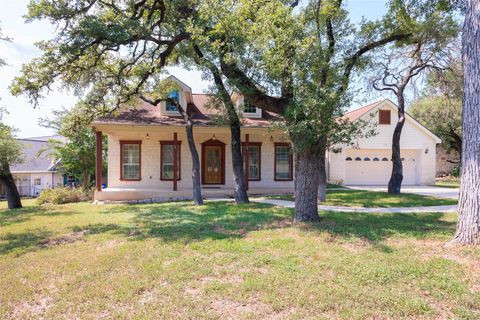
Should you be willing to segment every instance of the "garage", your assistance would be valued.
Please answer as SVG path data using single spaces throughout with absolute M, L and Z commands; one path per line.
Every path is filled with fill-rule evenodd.
M 392 168 L 391 155 L 391 150 L 361 149 L 351 149 L 345 151 L 345 184 L 350 185 L 387 185 L 390 178 Z M 402 158 L 404 174 L 403 185 L 418 185 L 417 176 L 418 159 L 416 150 L 402 150 Z

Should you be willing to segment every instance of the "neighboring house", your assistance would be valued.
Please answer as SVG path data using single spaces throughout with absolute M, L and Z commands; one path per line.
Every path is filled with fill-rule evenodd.
M 108 135 L 108 188 L 102 189 L 98 183 L 94 199 L 115 201 L 148 199 L 163 200 L 192 198 L 192 184 L 191 173 L 192 163 L 185 132 L 185 123 L 174 106 L 163 103 L 156 107 L 140 101 L 135 108 L 128 108 L 114 115 L 95 120 L 92 125 L 97 132 L 98 154 L 102 134 Z M 244 116 L 241 138 L 244 150 L 248 148 L 249 194 L 268 194 L 294 192 L 294 163 L 289 140 L 284 132 L 272 128 L 271 121 L 277 117 L 273 114 L 259 109 L 245 101 L 241 95 L 233 95 L 232 99 Z M 392 135 L 397 115 L 395 105 L 387 99 L 350 112 L 346 115 L 353 121 L 360 118 L 371 117 L 370 121 L 381 121 L 377 129 L 378 135 L 368 139 L 358 139 L 355 148 L 343 146 L 341 152 L 328 154 L 328 173 L 330 181 L 352 184 L 385 185 L 388 181 L 391 169 L 390 152 Z M 200 159 L 202 187 L 204 196 L 224 196 L 233 194 L 233 178 L 230 143 L 230 129 L 214 121 L 220 112 L 209 108 L 209 96 L 204 94 L 194 94 L 189 87 L 173 76 L 182 89 L 171 95 L 193 114 L 195 140 Z M 402 138 L 402 154 L 405 158 L 405 184 L 433 184 L 435 177 L 435 149 L 439 139 L 408 115 Z M 176 167 L 178 171 L 176 182 L 173 173 Z M 101 168 L 101 156 L 97 161 L 97 167 Z M 173 156 L 175 147 L 178 146 L 177 157 Z
M 62 174 L 58 172 L 58 163 L 53 162 L 50 157 L 50 151 L 47 150 L 48 140 L 52 139 L 57 140 L 64 141 L 63 136 L 46 136 L 42 137 L 37 137 L 21 139 L 17 139 L 23 147 L 24 155 L 24 162 L 11 166 L 11 171 L 18 189 L 21 196 L 36 196 L 44 189 L 64 185 L 66 177 Z

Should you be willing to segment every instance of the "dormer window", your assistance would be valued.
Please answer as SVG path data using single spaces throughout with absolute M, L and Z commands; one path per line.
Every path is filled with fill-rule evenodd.
M 245 99 L 243 112 L 246 114 L 256 114 L 257 112 L 257 107 L 254 105 L 250 103 Z
M 250 103 L 249 102 L 245 97 L 242 104 L 244 105 L 240 104 L 238 109 L 243 110 L 243 115 L 248 118 L 261 118 L 262 116 L 262 109 L 261 109 Z
M 166 103 L 166 109 L 164 109 L 168 112 L 177 112 L 178 110 L 175 104 L 174 104 L 167 100 Z M 176 89 L 168 94 L 168 97 L 173 100 L 177 103 L 179 103 L 179 93 Z

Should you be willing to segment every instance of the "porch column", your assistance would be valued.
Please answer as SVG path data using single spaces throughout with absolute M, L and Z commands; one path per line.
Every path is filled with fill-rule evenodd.
M 102 132 L 100 131 L 95 131 L 96 137 L 96 176 L 95 174 L 96 189 L 98 192 L 102 191 L 102 169 L 103 165 L 102 152 L 102 145 L 103 141 L 102 136 Z
M 178 145 L 178 139 L 176 131 L 174 134 L 173 141 L 173 163 L 174 161 L 173 168 L 173 191 L 177 191 L 177 182 L 178 178 L 177 174 L 178 170 L 178 149 L 177 151 Z
M 245 157 L 244 156 L 245 162 L 245 170 L 244 174 L 245 186 L 246 190 L 249 190 L 249 134 L 246 134 L 245 137 L 245 147 L 244 151 Z

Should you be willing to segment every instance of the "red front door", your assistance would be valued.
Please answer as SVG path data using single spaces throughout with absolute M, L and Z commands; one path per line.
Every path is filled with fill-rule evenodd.
M 222 162 L 222 146 L 216 145 L 218 146 L 208 145 L 204 147 L 203 171 L 204 175 L 204 184 L 221 184 L 222 182 L 223 163 Z

